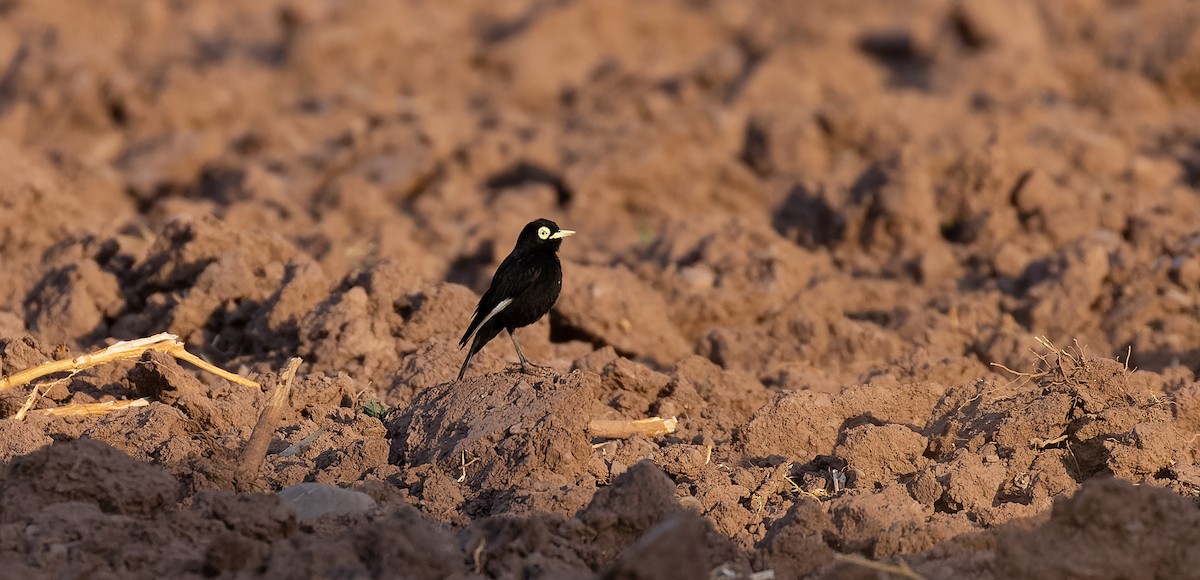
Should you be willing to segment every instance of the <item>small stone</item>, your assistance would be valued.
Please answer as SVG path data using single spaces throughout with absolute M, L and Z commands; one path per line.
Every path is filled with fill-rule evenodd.
M 312 520 L 328 514 L 339 515 L 347 515 L 367 512 L 377 505 L 370 496 L 360 492 L 322 483 L 304 482 L 283 489 L 276 493 L 285 506 L 294 512 L 298 521 Z

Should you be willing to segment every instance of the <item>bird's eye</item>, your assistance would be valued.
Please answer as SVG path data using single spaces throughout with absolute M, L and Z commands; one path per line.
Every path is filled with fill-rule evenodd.
M 541 226 L 537 232 L 540 239 L 545 240 L 549 238 L 551 234 L 551 230 L 547 227 Z

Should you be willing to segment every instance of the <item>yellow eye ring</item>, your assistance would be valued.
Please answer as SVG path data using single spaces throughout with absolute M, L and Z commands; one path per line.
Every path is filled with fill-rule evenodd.
M 545 240 L 549 238 L 551 234 L 551 230 L 545 226 L 543 226 L 538 229 L 538 235 L 540 239 Z

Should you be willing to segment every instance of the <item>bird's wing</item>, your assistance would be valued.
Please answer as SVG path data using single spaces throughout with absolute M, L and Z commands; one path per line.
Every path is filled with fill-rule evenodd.
M 500 313 L 518 297 L 532 287 L 541 274 L 541 268 L 534 264 L 523 263 L 506 259 L 499 267 L 494 275 L 490 286 L 481 299 L 476 308 L 471 322 L 460 341 L 460 348 L 464 347 L 475 333 L 489 320 Z

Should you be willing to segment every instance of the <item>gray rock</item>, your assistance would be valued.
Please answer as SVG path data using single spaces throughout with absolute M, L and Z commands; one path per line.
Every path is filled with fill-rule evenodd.
M 328 514 L 343 515 L 362 513 L 372 509 L 377 505 L 372 498 L 363 493 L 326 484 L 311 482 L 303 482 L 278 491 L 277 495 L 285 505 L 295 513 L 298 521 L 312 520 Z

